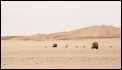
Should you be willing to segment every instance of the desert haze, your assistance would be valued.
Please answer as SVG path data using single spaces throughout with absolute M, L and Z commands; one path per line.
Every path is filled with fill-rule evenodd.
M 71 68 L 76 69 L 120 69 L 121 67 L 121 28 L 113 27 L 115 26 L 99 25 L 101 26 L 95 25 L 97 26 L 94 26 L 83 28 L 78 29 L 64 32 L 60 32 L 48 34 L 39 34 L 28 36 L 1 36 L 1 68 L 4 69 L 73 69 Z M 91 46 L 93 42 L 98 42 L 98 49 L 91 49 Z M 52 47 L 53 44 L 57 44 L 57 47 Z

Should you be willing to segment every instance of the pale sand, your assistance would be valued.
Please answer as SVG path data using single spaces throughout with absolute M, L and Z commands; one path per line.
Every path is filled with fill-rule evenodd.
M 12 69 L 16 68 L 25 69 L 45 69 L 43 68 L 49 69 L 51 68 L 52 69 L 58 68 L 63 69 L 73 68 L 80 69 L 88 69 L 86 68 L 95 69 L 100 69 L 98 68 L 107 69 L 120 69 L 121 67 L 121 38 L 102 38 L 100 39 L 92 39 L 74 40 L 67 40 L 49 41 L 27 41 L 9 40 L 1 40 L 1 53 L 1 68 L 4 69 L 8 68 Z M 91 49 L 91 43 L 95 41 L 97 41 L 99 45 L 99 49 L 98 50 L 94 49 Z M 52 44 L 57 42 L 58 46 L 57 48 L 52 48 Z M 67 48 L 65 48 L 66 43 L 67 44 L 69 44 Z M 75 47 L 78 46 L 77 48 Z M 87 47 L 82 47 L 85 46 Z M 111 46 L 113 47 L 108 47 Z

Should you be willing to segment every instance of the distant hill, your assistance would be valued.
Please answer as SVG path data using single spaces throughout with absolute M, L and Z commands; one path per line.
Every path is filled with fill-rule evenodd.
M 38 41 L 45 40 L 62 40 L 75 39 L 90 38 L 112 38 L 121 37 L 121 28 L 119 28 L 112 26 L 103 25 L 99 26 L 97 25 L 95 26 L 94 26 L 83 28 L 78 29 L 70 31 L 64 32 L 60 32 L 48 34 L 38 34 L 30 36 L 3 36 L 2 35 L 1 40 L 7 40 L 11 39 L 20 40 L 34 40 Z

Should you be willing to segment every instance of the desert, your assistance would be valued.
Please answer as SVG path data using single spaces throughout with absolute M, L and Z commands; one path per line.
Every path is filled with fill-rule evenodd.
M 47 34 L 48 35 L 43 34 L 39 34 L 30 36 L 2 36 L 1 39 L 1 68 L 4 69 L 120 69 L 121 67 L 121 28 L 117 28 L 112 26 L 100 25 L 102 26 L 94 26 L 88 27 L 66 32 L 62 32 Z M 98 42 L 99 48 L 97 49 L 91 49 L 92 43 L 94 42 Z M 52 47 L 53 44 L 57 43 L 57 47 Z
M 121 1 L 1 1 L 1 69 L 121 69 Z

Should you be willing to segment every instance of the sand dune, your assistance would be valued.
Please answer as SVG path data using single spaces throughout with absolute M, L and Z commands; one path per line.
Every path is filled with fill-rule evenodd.
M 82 28 L 70 31 L 64 32 L 60 32 L 48 34 L 38 34 L 30 36 L 5 36 L 1 37 L 1 40 L 6 40 L 10 39 L 19 40 L 34 40 L 38 41 L 45 40 L 67 40 L 71 39 L 69 40 L 75 39 L 90 38 L 111 38 L 115 37 L 113 38 L 120 37 L 121 37 L 121 28 L 119 28 L 112 26 L 107 26 L 105 25 L 97 26 L 98 25 L 84 28 Z
M 112 26 L 108 26 L 102 25 L 100 26 L 95 26 L 83 28 L 65 32 L 60 32 L 48 34 L 39 34 L 28 36 L 5 36 L 1 37 L 1 68 L 4 69 L 73 69 L 71 68 L 76 69 L 120 69 L 121 67 L 121 28 L 117 28 Z M 91 45 L 94 41 L 98 42 L 99 46 L 99 49 L 91 49 Z M 52 46 L 55 42 L 58 46 L 56 48 L 52 47 Z

